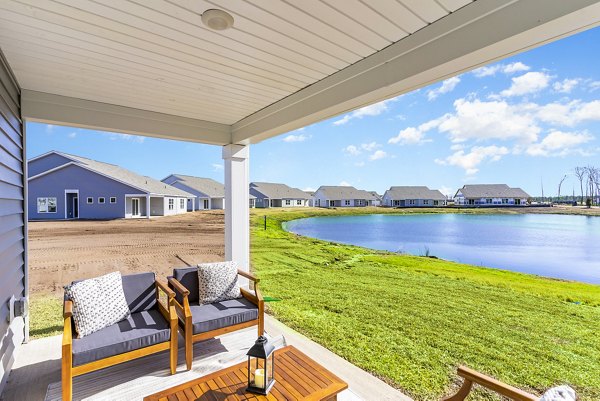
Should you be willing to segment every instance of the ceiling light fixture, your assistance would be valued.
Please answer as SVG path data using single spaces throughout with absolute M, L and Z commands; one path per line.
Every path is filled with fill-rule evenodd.
M 220 31 L 228 29 L 232 27 L 234 22 L 234 17 L 225 11 L 218 9 L 208 9 L 201 15 L 201 19 L 204 25 L 211 29 Z

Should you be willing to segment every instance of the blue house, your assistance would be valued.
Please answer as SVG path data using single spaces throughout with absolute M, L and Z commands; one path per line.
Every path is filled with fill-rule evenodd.
M 118 166 L 56 151 L 52 151 L 28 160 L 28 211 L 30 220 L 43 219 L 99 219 L 136 218 L 171 215 L 187 212 L 188 199 L 193 199 L 194 195 L 152 178 L 140 175 Z

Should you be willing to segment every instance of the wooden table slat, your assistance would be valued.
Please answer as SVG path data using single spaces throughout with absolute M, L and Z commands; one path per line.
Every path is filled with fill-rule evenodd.
M 208 401 L 307 401 L 318 401 L 333 400 L 342 391 L 348 388 L 347 384 L 329 371 L 292 346 L 288 346 L 276 351 L 275 358 L 275 376 L 276 382 L 270 393 L 266 396 L 249 393 L 245 391 L 247 384 L 247 366 L 246 362 L 241 363 L 146 397 L 143 401 L 195 401 L 200 399 Z

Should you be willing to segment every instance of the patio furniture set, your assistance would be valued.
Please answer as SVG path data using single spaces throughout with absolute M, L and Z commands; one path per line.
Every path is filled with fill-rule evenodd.
M 64 308 L 64 328 L 62 344 L 62 401 L 72 401 L 74 377 L 153 354 L 168 350 L 171 375 L 176 373 L 178 360 L 179 334 L 183 335 L 187 371 L 192 368 L 194 343 L 257 325 L 258 339 L 248 353 L 248 362 L 238 364 L 145 397 L 143 401 L 194 400 L 301 400 L 328 401 L 337 400 L 337 395 L 349 387 L 345 382 L 294 347 L 288 346 L 276 350 L 264 336 L 264 300 L 258 288 L 259 280 L 251 274 L 237 269 L 235 262 L 222 262 L 175 269 L 165 283 L 157 279 L 154 273 L 142 273 L 125 275 L 115 272 L 93 279 L 74 282 L 65 287 Z M 516 401 L 569 401 L 577 399 L 574 392 L 568 385 L 552 389 L 541 398 L 496 380 L 466 367 L 458 367 L 458 375 L 464 379 L 462 385 L 454 395 L 446 397 L 443 401 L 464 401 L 476 384 Z M 253 283 L 253 290 L 241 288 L 237 282 L 240 276 Z

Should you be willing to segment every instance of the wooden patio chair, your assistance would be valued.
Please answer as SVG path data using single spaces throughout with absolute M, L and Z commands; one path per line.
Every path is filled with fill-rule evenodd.
M 241 298 L 203 305 L 199 303 L 199 290 L 198 271 L 197 267 L 188 267 L 173 269 L 173 276 L 168 277 L 169 286 L 176 292 L 174 303 L 176 312 L 178 316 L 180 325 L 184 332 L 186 364 L 188 371 L 192 367 L 194 343 L 256 325 L 258 326 L 258 337 L 264 334 L 264 300 L 258 288 L 259 279 L 248 273 L 238 270 L 238 275 L 244 277 L 253 282 L 254 286 L 254 292 L 241 288 Z
M 463 384 L 456 394 L 444 398 L 443 401 L 462 401 L 466 399 L 472 389 L 473 384 L 477 384 L 485 388 L 495 392 L 511 400 L 518 401 L 539 401 L 539 397 L 499 381 L 493 378 L 483 374 L 464 366 L 459 366 L 456 373 L 464 379 Z
M 178 332 L 177 317 L 173 303 L 175 294 L 167 285 L 156 280 L 154 273 L 141 273 L 122 276 L 123 291 L 131 313 L 130 317 L 82 338 L 76 338 L 73 319 L 73 302 L 65 298 L 63 311 L 64 325 L 62 348 L 62 401 L 72 401 L 72 385 L 73 377 L 170 349 L 170 374 L 176 373 L 178 346 Z M 165 305 L 159 296 L 161 291 L 167 295 L 167 304 Z

